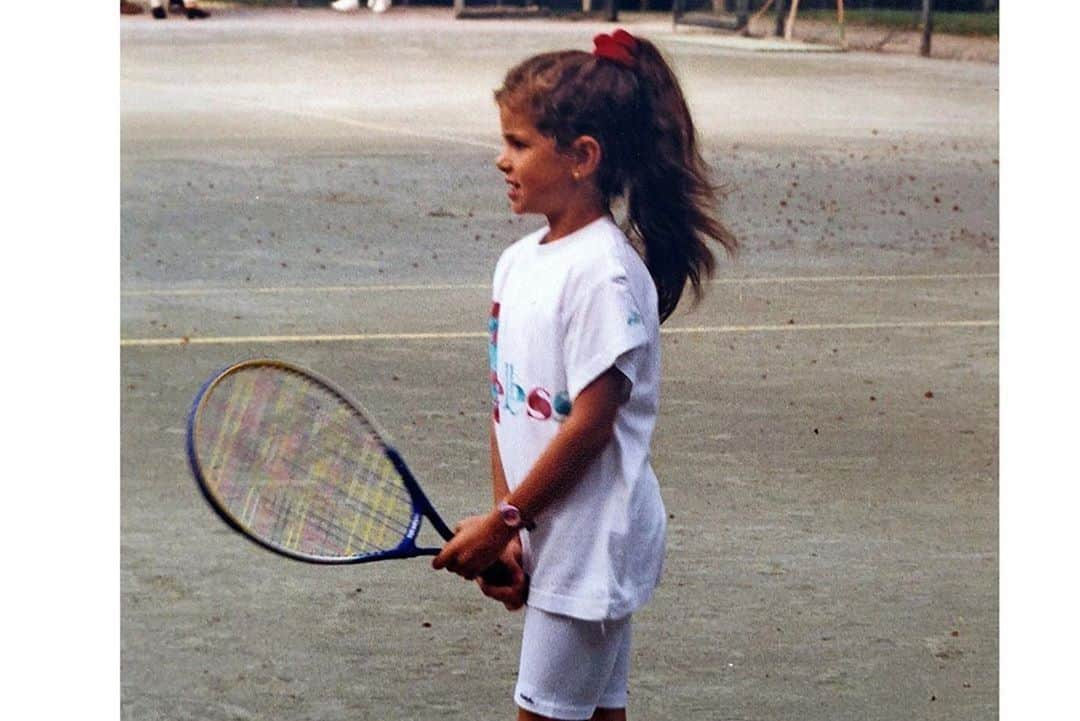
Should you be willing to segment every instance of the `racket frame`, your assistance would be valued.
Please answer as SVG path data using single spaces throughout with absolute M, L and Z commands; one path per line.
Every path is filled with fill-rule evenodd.
M 187 419 L 186 450 L 190 468 L 202 495 L 217 514 L 233 529 L 256 544 L 273 552 L 293 559 L 320 565 L 338 565 L 363 563 L 391 559 L 436 555 L 440 549 L 419 547 L 416 543 L 423 517 L 427 517 L 436 531 L 445 540 L 450 540 L 454 534 L 439 515 L 400 454 L 387 440 L 388 436 L 360 403 L 327 378 L 307 368 L 285 361 L 267 358 L 254 358 L 231 364 L 221 369 L 203 383 L 193 402 Z M 265 366 L 274 367 L 303 376 L 322 386 L 357 413 L 372 427 L 382 451 L 398 473 L 410 497 L 412 508 L 412 517 L 405 535 L 395 548 L 351 557 L 333 557 L 305 554 L 278 545 L 253 533 L 240 522 L 211 491 L 198 456 L 195 443 L 199 425 L 200 410 L 215 388 L 226 377 L 248 368 Z

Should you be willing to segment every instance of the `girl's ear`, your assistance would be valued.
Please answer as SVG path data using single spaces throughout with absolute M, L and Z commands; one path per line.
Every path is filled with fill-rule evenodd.
M 596 173 L 602 159 L 602 148 L 594 137 L 585 134 L 575 139 L 571 145 L 571 152 L 573 164 L 572 171 L 575 179 L 588 179 Z

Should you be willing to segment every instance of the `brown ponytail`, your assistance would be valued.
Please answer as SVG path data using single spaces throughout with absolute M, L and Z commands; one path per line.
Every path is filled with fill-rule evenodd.
M 603 149 L 597 184 L 609 207 L 616 198 L 627 197 L 627 235 L 640 249 L 657 289 L 660 321 L 666 320 L 676 309 L 688 279 L 693 289 L 695 304 L 704 294 L 703 282 L 712 276 L 716 261 L 706 241 L 710 238 L 720 243 L 730 257 L 737 253 L 737 239 L 714 214 L 719 192 L 708 180 L 708 168 L 698 149 L 694 125 L 676 77 L 654 44 L 636 37 L 629 63 L 574 50 L 538 55 L 512 68 L 495 96 L 498 103 L 527 113 L 540 131 L 554 138 L 559 148 L 567 148 L 581 135 L 592 135 Z

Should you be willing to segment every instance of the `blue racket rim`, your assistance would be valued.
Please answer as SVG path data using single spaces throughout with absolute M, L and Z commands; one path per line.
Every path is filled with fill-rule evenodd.
M 402 457 L 386 440 L 387 436 L 360 403 L 323 376 L 304 367 L 282 360 L 266 358 L 253 358 L 231 364 L 219 370 L 204 382 L 194 399 L 188 414 L 185 448 L 191 472 L 202 495 L 215 512 L 233 529 L 249 540 L 270 551 L 300 561 L 322 565 L 343 565 L 438 554 L 439 549 L 418 547 L 416 543 L 423 516 L 427 516 L 436 530 L 447 541 L 453 534 L 435 510 Z M 396 547 L 387 550 L 367 552 L 350 556 L 322 556 L 300 552 L 257 535 L 237 518 L 212 491 L 199 459 L 196 440 L 199 425 L 200 411 L 216 386 L 224 379 L 240 371 L 256 367 L 268 367 L 298 374 L 311 380 L 323 387 L 361 416 L 374 430 L 379 446 L 388 460 L 393 464 L 409 494 L 412 510 L 410 523 L 402 539 Z

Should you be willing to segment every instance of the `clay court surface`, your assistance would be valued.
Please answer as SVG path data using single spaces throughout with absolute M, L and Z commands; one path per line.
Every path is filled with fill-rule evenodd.
M 272 556 L 231 532 L 206 508 L 188 474 L 183 445 L 187 406 L 205 376 L 233 360 L 267 354 L 308 365 L 343 384 L 382 421 L 444 515 L 450 520 L 483 509 L 488 501 L 486 338 L 489 275 L 501 250 L 540 222 L 510 216 L 493 162 L 500 138 L 491 93 L 510 64 L 540 50 L 589 46 L 601 22 L 454 21 L 448 10 L 396 7 L 383 16 L 314 10 L 220 10 L 206 23 L 121 19 L 122 718 L 130 720 L 509 720 L 521 618 L 484 599 L 474 586 L 417 561 L 319 568 Z M 666 575 L 654 601 L 636 619 L 629 716 L 640 721 L 850 721 L 996 718 L 998 686 L 998 66 L 873 54 L 755 52 L 714 42 L 708 32 L 673 33 L 667 16 L 627 14 L 620 25 L 658 41 L 681 74 L 707 158 L 730 191 L 723 212 L 745 246 L 738 262 L 723 262 L 706 301 L 692 312 L 684 308 L 664 326 L 664 382 L 653 456 L 670 516 Z

